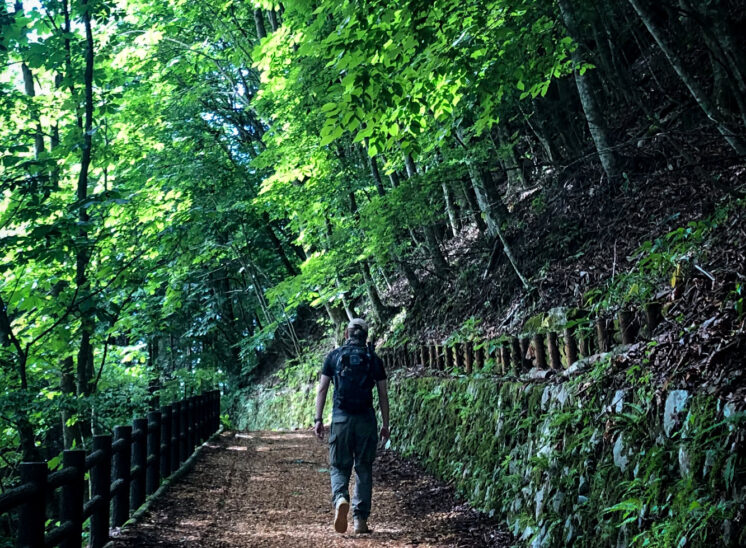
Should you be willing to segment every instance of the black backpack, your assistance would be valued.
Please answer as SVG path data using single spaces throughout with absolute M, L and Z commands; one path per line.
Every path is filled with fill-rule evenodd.
M 372 407 L 372 389 L 375 384 L 372 374 L 374 355 L 369 349 L 363 346 L 347 345 L 340 348 L 335 366 L 333 382 L 335 386 L 334 397 L 335 407 L 352 414 L 363 413 Z

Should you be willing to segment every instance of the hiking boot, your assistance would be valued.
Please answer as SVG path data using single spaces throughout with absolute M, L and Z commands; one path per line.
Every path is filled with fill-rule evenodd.
M 364 534 L 372 532 L 368 527 L 366 519 L 359 518 L 355 517 L 354 520 L 354 530 L 355 534 Z
M 337 501 L 335 509 L 335 513 L 334 526 L 336 532 L 341 533 L 345 533 L 347 529 L 348 522 L 347 521 L 347 517 L 350 505 L 348 500 L 343 497 Z

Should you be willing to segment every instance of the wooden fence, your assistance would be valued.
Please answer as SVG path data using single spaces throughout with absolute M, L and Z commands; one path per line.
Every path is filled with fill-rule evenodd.
M 92 451 L 88 454 L 83 450 L 66 450 L 63 454 L 63 468 L 49 474 L 47 462 L 24 462 L 20 464 L 20 485 L 0 495 L 0 515 L 14 510 L 18 511 L 18 546 L 25 548 L 61 546 L 67 548 L 81 548 L 84 522 L 90 518 L 89 545 L 93 548 L 103 547 L 109 540 L 109 526 L 120 527 L 144 503 L 146 496 L 155 492 L 163 480 L 180 468 L 197 446 L 218 430 L 220 423 L 220 391 L 211 391 L 198 396 L 191 397 L 149 413 L 146 418 L 134 419 L 132 426 L 115 426 L 113 440 L 111 435 L 94 435 Z M 60 524 L 46 532 L 47 498 L 60 488 Z M 90 471 L 88 482 L 85 476 Z
M 631 344 L 639 340 L 643 332 L 641 326 L 646 326 L 648 335 L 663 321 L 660 303 L 650 303 L 639 311 L 623 310 L 614 317 L 587 318 L 568 322 L 568 327 L 558 330 L 550 330 L 529 335 L 503 335 L 491 341 L 460 343 L 445 345 L 433 342 L 421 345 L 396 348 L 384 348 L 379 353 L 387 369 L 420 365 L 436 370 L 451 371 L 456 368 L 468 374 L 482 369 L 489 359 L 494 361 L 493 372 L 504 375 L 510 373 L 518 375 L 526 373 L 531 369 L 561 371 L 568 368 L 581 357 L 587 357 L 597 353 L 610 351 L 615 344 Z

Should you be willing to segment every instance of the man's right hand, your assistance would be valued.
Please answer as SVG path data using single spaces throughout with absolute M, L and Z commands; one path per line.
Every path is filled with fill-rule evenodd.
M 324 440 L 325 430 L 323 423 L 319 421 L 315 423 L 313 428 L 314 432 L 319 439 Z

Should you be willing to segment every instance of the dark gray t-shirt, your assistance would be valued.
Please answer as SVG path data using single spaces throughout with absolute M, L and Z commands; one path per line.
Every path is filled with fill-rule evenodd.
M 335 373 L 335 366 L 339 357 L 339 353 L 343 347 L 338 347 L 330 352 L 326 357 L 322 366 L 321 373 L 331 378 L 333 383 Z M 372 354 L 373 357 L 370 374 L 372 379 L 377 382 L 387 379 L 387 377 L 382 360 L 377 355 Z M 333 416 L 336 417 L 348 415 L 345 411 L 338 409 L 335 402 L 333 409 Z M 354 345 L 363 347 L 366 345 L 348 339 L 343 346 Z M 369 412 L 372 416 L 374 412 L 372 405 Z

